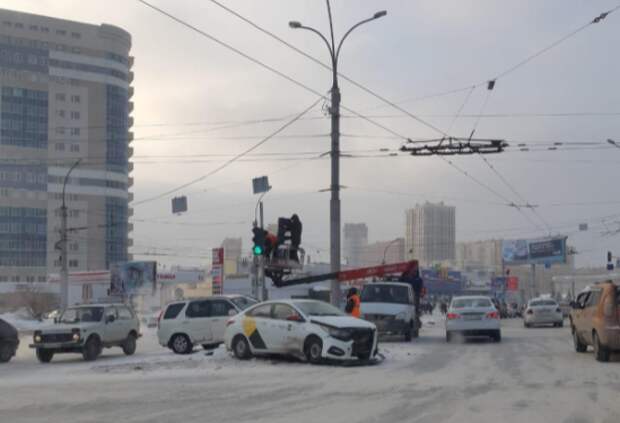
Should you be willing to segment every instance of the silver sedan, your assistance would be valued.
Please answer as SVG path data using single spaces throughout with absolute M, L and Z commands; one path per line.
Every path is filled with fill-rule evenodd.
M 537 325 L 546 325 L 551 324 L 556 327 L 562 327 L 564 317 L 561 309 L 559 305 L 555 300 L 547 298 L 536 298 L 529 301 L 526 309 L 523 315 L 524 317 L 524 326 L 528 328 Z

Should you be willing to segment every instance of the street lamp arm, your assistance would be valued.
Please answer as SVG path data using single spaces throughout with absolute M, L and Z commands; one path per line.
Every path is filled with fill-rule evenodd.
M 344 35 L 339 43 L 335 53 L 335 59 L 337 62 L 339 55 L 340 51 L 343 43 L 345 40 L 350 34 L 353 31 L 360 26 L 364 24 L 377 19 L 386 15 L 382 12 L 378 12 L 372 17 L 361 21 L 350 28 Z
M 335 61 L 335 57 L 334 52 L 332 46 L 326 37 L 319 31 L 311 27 L 301 25 L 295 27 L 295 29 L 304 29 L 312 32 L 318 35 L 325 43 L 330 53 L 330 58 L 332 62 L 332 70 L 334 67 Z
M 82 159 L 78 159 L 71 167 L 68 172 L 65 176 L 63 184 L 62 196 L 63 204 L 62 206 L 65 207 L 65 195 L 66 185 L 68 181 L 68 179 L 71 173 L 79 164 L 81 160 Z

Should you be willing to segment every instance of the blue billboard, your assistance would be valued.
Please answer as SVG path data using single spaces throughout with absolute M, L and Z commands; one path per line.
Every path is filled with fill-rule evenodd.
M 539 264 L 566 263 L 566 237 L 554 237 L 552 238 L 505 240 L 502 243 L 502 259 L 505 264 L 511 264 L 515 265 L 522 264 Z
M 461 293 L 464 283 L 464 278 L 460 271 L 450 271 L 444 272 L 434 269 L 421 269 L 420 272 L 428 295 L 455 295 Z

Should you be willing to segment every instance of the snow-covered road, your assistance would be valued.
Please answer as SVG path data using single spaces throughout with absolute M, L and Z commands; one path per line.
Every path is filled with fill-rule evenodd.
M 519 320 L 503 321 L 503 340 L 501 344 L 474 342 L 446 344 L 442 325 L 426 326 L 418 339 L 411 343 L 385 342 L 380 346 L 387 359 L 382 364 L 368 367 L 315 366 L 291 361 L 260 359 L 243 362 L 233 359 L 221 348 L 210 356 L 198 349 L 192 356 L 177 356 L 158 346 L 153 332 L 146 333 L 135 356 L 125 357 L 119 349 L 106 350 L 98 361 L 85 364 L 78 355 L 59 355 L 48 365 L 40 365 L 27 347 L 28 338 L 23 338 L 18 357 L 0 368 L 0 422 L 103 422 L 107 423 L 152 422 L 311 422 L 492 422 L 546 422 L 620 422 L 620 357 L 615 356 L 609 364 L 596 363 L 591 353 L 578 354 L 573 351 L 569 329 L 524 329 Z

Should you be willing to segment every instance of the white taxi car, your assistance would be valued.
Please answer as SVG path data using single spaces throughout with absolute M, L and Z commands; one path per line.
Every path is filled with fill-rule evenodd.
M 523 313 L 524 325 L 527 328 L 538 325 L 542 325 L 551 324 L 555 327 L 563 327 L 564 316 L 558 303 L 554 299 L 548 298 L 534 298 L 529 301 L 524 314 Z
M 258 304 L 229 319 L 224 337 L 226 346 L 238 359 L 249 359 L 252 355 L 273 354 L 291 355 L 304 358 L 313 364 L 326 359 L 346 361 L 372 359 L 377 353 L 377 331 L 374 324 L 361 319 L 348 316 L 338 309 L 327 303 L 315 300 L 274 300 Z
M 481 296 L 462 296 L 453 298 L 449 307 L 446 317 L 446 339 L 449 343 L 456 334 L 464 337 L 473 336 L 483 336 L 490 337 L 496 342 L 501 342 L 501 337 L 500 318 L 499 313 L 489 297 Z

